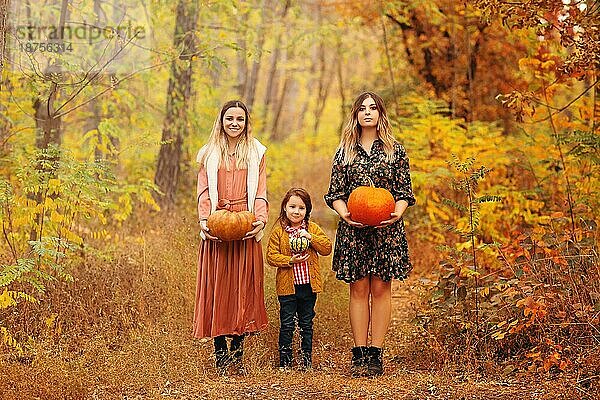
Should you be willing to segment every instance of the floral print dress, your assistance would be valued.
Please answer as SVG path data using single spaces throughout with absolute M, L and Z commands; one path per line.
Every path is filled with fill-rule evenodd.
M 338 224 L 332 266 L 338 279 L 350 283 L 372 274 L 385 281 L 405 279 L 412 268 L 409 257 L 408 248 L 403 219 L 402 218 L 395 223 L 383 228 L 368 227 L 360 228 L 352 227 L 341 218 Z M 339 149 L 334 158 L 329 189 L 324 198 L 328 206 L 333 208 L 333 201 L 341 199 L 346 203 L 351 192 L 359 186 L 369 186 L 369 177 L 375 186 L 387 189 L 393 196 L 395 201 L 404 200 L 411 206 L 416 202 L 412 191 L 408 159 L 404 147 L 398 143 L 394 143 L 394 155 L 392 163 L 387 161 L 382 140 L 376 139 L 372 146 L 370 155 L 361 145 L 357 145 L 357 155 L 350 165 L 343 165 L 343 150 Z

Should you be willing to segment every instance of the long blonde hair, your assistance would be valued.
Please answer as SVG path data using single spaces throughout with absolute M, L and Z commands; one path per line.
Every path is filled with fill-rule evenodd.
M 245 169 L 248 165 L 250 151 L 255 151 L 254 140 L 253 142 L 252 131 L 247 107 L 242 101 L 236 100 L 232 100 L 225 103 L 216 118 L 208 141 L 204 153 L 199 161 L 201 165 L 205 165 L 208 156 L 214 152 L 219 153 L 219 167 L 225 162 L 227 170 L 229 170 L 228 155 L 228 146 L 227 135 L 224 130 L 222 123 L 223 117 L 228 109 L 238 107 L 244 110 L 246 120 L 244 130 L 236 145 L 236 169 Z
M 379 139 L 383 140 L 384 151 L 389 162 L 393 161 L 395 139 L 392 133 L 390 124 L 383 99 L 375 93 L 371 92 L 362 92 L 356 99 L 353 104 L 351 112 L 343 130 L 338 148 L 343 151 L 343 163 L 347 165 L 353 162 L 357 154 L 356 148 L 359 142 L 362 129 L 358 121 L 358 112 L 364 100 L 371 97 L 375 102 L 379 112 L 379 116 L 376 129 Z

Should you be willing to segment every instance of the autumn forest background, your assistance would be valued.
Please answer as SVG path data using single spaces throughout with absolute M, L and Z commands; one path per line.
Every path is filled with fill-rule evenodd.
M 305 398 L 505 399 L 593 399 L 600 394 L 600 269 L 598 261 L 600 106 L 600 2 L 594 0 L 432 1 L 153 0 L 0 0 L 0 399 Z M 324 203 L 332 158 L 353 99 L 363 90 L 376 91 L 385 99 L 396 139 L 407 149 L 417 204 L 404 214 L 414 268 L 408 281 L 393 283 L 393 319 L 384 350 L 385 376 L 376 379 L 348 377 L 351 341 L 347 312 L 348 288 L 334 278 L 329 257 L 323 258 L 324 292 L 319 297 L 315 327 L 315 370 L 286 373 L 277 370 L 278 309 L 272 268 L 265 266 L 265 292 L 270 325 L 267 331 L 248 339 L 245 357 L 249 372 L 245 377 L 221 378 L 215 374 L 212 342 L 190 338 L 199 240 L 195 208 L 196 152 L 206 141 L 221 104 L 236 97 L 249 105 L 254 135 L 266 145 L 271 229 L 282 195 L 291 186 L 304 186 L 313 196 L 313 217 L 333 239 L 338 218 Z M 61 28 L 79 26 L 88 28 L 86 38 L 51 37 L 41 26 Z M 100 48 L 92 46 L 91 27 L 101 27 L 105 35 Z M 117 29 L 131 21 L 138 30 Z

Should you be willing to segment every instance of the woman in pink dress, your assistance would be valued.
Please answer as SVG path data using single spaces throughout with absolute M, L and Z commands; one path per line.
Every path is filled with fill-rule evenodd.
M 222 108 L 214 124 L 208 143 L 200 149 L 196 160 L 200 163 L 197 187 L 197 204 L 202 241 L 200 246 L 193 333 L 196 338 L 213 337 L 214 342 L 216 365 L 219 374 L 225 374 L 231 364 L 238 373 L 244 373 L 242 361 L 244 336 L 265 329 L 268 323 L 264 301 L 263 274 L 263 255 L 260 243 L 268 214 L 268 204 L 266 196 L 265 147 L 252 136 L 248 110 L 242 101 L 228 101 Z M 238 211 L 248 210 L 254 213 L 256 220 L 253 227 L 242 240 L 222 241 L 212 235 L 207 225 L 207 219 L 211 213 L 219 209 Z

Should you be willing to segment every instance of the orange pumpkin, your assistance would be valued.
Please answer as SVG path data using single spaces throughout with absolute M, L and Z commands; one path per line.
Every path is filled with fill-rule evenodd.
M 215 236 L 224 241 L 228 241 L 239 240 L 243 238 L 245 234 L 253 229 L 252 223 L 256 220 L 254 214 L 248 211 L 232 212 L 228 210 L 217 210 L 208 217 L 207 226 L 211 235 Z
M 350 212 L 352 220 L 370 226 L 378 226 L 381 222 L 391 218 L 391 214 L 395 209 L 395 202 L 391 193 L 387 190 L 383 188 L 378 188 L 371 186 L 359 186 L 351 192 L 347 204 L 348 211 Z

